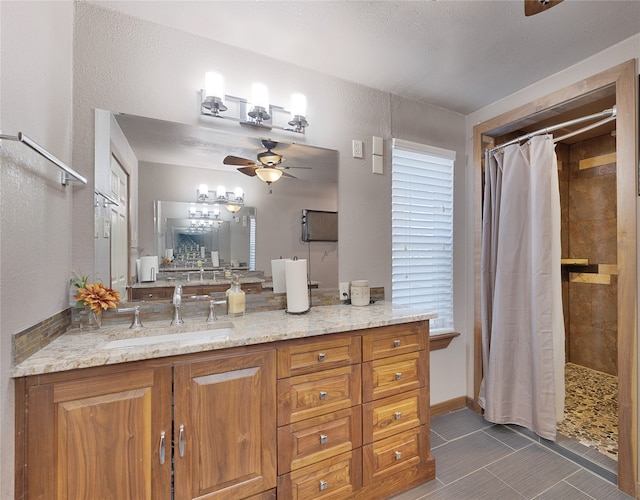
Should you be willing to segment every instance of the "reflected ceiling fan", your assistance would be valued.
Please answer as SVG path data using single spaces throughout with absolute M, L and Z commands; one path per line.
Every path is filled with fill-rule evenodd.
M 531 16 L 539 13 L 549 9 L 554 6 L 562 2 L 564 0 L 524 0 L 524 8 L 525 16 Z
M 291 168 L 310 169 L 310 167 L 293 167 L 282 165 L 283 156 L 272 151 L 278 144 L 278 142 L 265 139 L 260 142 L 267 150 L 257 154 L 257 161 L 235 156 L 226 156 L 222 164 L 229 165 L 239 166 L 238 171 L 249 176 L 257 176 L 269 185 L 283 176 L 296 179 L 296 177 L 284 171 Z

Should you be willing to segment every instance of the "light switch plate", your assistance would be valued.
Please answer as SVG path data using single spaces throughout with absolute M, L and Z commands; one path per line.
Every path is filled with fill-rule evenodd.
M 372 172 L 375 174 L 383 174 L 383 158 L 384 157 L 375 155 L 373 156 L 372 157 Z
M 373 141 L 372 154 L 374 155 L 383 156 L 383 139 L 380 137 L 373 136 Z

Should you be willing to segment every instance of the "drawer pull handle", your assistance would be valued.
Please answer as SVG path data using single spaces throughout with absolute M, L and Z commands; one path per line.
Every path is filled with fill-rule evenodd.
M 160 436 L 159 451 L 159 460 L 161 466 L 165 463 L 165 431 L 162 431 Z
M 328 482 L 324 480 L 320 480 L 319 486 L 319 490 L 322 491 L 326 490 L 328 487 Z
M 402 419 L 402 413 L 400 412 L 395 412 L 394 415 L 395 420 L 399 420 Z
M 402 453 L 398 451 L 396 451 L 395 454 L 395 458 L 396 460 L 400 460 L 402 457 Z
M 394 340 L 393 343 L 393 347 L 396 348 L 400 347 L 401 345 L 401 341 L 399 340 Z
M 326 357 L 326 353 L 319 353 L 318 356 L 318 361 L 323 362 L 321 361 L 325 361 Z
M 399 373 L 395 373 L 395 380 L 398 381 L 402 379 L 402 373 L 398 372 Z
M 184 457 L 185 447 L 185 438 L 184 425 L 181 424 L 179 428 L 179 455 L 180 457 Z
M 319 396 L 320 400 L 326 400 L 328 396 L 327 392 L 325 391 L 320 391 Z
M 328 436 L 324 434 L 321 434 L 320 437 L 320 444 L 326 444 L 328 441 Z

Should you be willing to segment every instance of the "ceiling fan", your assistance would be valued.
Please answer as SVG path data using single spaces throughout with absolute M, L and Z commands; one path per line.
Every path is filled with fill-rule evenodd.
M 257 175 L 260 179 L 269 184 L 276 181 L 282 176 L 296 179 L 296 177 L 284 171 L 293 168 L 308 169 L 311 167 L 293 167 L 282 165 L 283 156 L 272 151 L 278 144 L 278 142 L 266 139 L 260 141 L 267 150 L 257 154 L 257 161 L 235 156 L 226 156 L 222 164 L 229 165 L 239 166 L 238 171 L 244 174 L 252 177 Z
M 525 16 L 531 16 L 539 13 L 549 9 L 554 6 L 562 2 L 564 0 L 524 0 L 524 6 Z

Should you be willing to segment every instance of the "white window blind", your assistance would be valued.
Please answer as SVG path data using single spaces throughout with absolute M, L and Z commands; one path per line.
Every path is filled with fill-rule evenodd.
M 419 307 L 438 313 L 438 318 L 430 321 L 431 331 L 453 330 L 453 168 L 456 152 L 402 140 L 394 139 L 392 150 L 392 302 Z
M 250 239 L 249 262 L 249 270 L 256 270 L 256 219 L 254 215 L 249 216 Z

